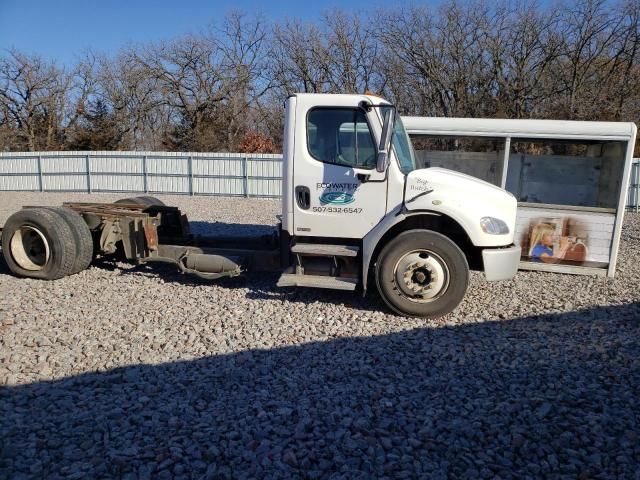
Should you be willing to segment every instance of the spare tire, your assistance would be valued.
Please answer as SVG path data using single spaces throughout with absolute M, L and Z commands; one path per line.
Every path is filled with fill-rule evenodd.
M 11 271 L 18 276 L 50 280 L 59 279 L 71 273 L 74 267 L 76 258 L 76 244 L 71 227 L 60 214 L 45 208 L 26 208 L 11 215 L 2 229 L 2 248 L 6 263 Z
M 76 256 L 74 264 L 70 274 L 75 274 L 88 268 L 93 260 L 94 254 L 94 246 L 92 234 L 87 224 L 79 213 L 71 209 L 64 207 L 48 207 L 48 209 L 57 213 L 64 219 L 71 229 L 76 246 Z
M 160 206 L 167 206 L 164 202 L 157 198 L 152 196 L 140 196 L 135 198 L 148 203 L 145 203 L 149 205 Z
M 151 196 L 141 196 L 137 197 L 133 197 L 129 198 L 121 199 L 115 202 L 117 204 L 144 205 L 149 206 L 165 206 L 165 203 L 155 197 Z

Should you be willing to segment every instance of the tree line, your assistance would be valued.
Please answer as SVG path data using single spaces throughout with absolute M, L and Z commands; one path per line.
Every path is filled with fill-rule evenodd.
M 596 0 L 556 3 L 543 7 L 531 0 L 493 4 L 480 0 L 444 2 L 437 6 L 413 6 L 366 13 L 331 11 L 313 23 L 292 18 L 270 23 L 262 16 L 232 11 L 223 20 L 199 33 L 164 41 L 126 47 L 113 56 L 86 51 L 74 65 L 61 66 L 54 61 L 13 49 L 0 53 L 0 151 L 73 150 L 138 150 L 278 152 L 283 140 L 283 99 L 295 92 L 336 93 L 378 93 L 396 104 L 403 115 L 632 121 L 640 119 L 640 89 L 638 79 L 640 40 L 640 0 L 626 0 L 616 3 Z

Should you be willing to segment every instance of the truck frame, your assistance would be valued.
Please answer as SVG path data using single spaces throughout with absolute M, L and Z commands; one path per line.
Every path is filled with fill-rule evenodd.
M 393 105 L 374 95 L 295 94 L 286 100 L 282 208 L 281 221 L 272 234 L 253 237 L 201 236 L 190 233 L 187 216 L 178 209 L 149 196 L 122 199 L 115 203 L 65 203 L 60 207 L 25 207 L 10 217 L 2 230 L 2 250 L 10 270 L 18 276 L 52 280 L 87 269 L 95 256 L 121 253 L 134 264 L 161 262 L 175 264 L 180 271 L 209 280 L 264 271 L 281 272 L 277 286 L 326 288 L 366 292 L 373 281 L 388 306 L 401 315 L 436 317 L 449 313 L 460 303 L 467 289 L 470 269 L 483 270 L 488 281 L 509 279 L 516 273 L 521 250 L 513 244 L 516 208 L 515 198 L 506 191 L 471 177 L 439 168 L 417 169 L 409 140 Z

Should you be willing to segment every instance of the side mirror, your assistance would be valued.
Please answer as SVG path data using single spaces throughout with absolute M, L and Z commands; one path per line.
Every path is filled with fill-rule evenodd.
M 392 107 L 386 111 L 384 115 L 382 133 L 378 150 L 376 169 L 379 172 L 385 172 L 388 166 L 389 158 L 389 154 L 391 143 L 391 138 L 395 121 L 395 109 Z

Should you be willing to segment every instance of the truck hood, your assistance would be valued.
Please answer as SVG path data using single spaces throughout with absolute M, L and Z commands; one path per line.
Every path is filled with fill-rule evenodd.
M 515 228 L 517 201 L 512 194 L 503 189 L 484 181 L 468 175 L 442 168 L 433 167 L 424 169 L 415 170 L 407 174 L 405 196 L 405 206 L 408 211 L 427 210 L 441 213 L 451 217 L 459 223 L 467 232 L 475 246 L 501 246 L 513 243 L 513 235 Z M 489 235 L 481 230 L 480 221 L 484 217 L 494 217 L 503 221 L 509 226 L 509 234 L 503 235 Z
M 510 194 L 501 188 L 490 183 L 472 176 L 460 172 L 438 167 L 432 167 L 415 170 L 409 173 L 408 180 L 414 179 L 430 179 L 433 181 L 445 181 L 449 183 L 456 183 L 461 186 L 463 185 L 468 188 L 481 189 L 484 191 L 488 189 L 495 192 L 505 193 Z

